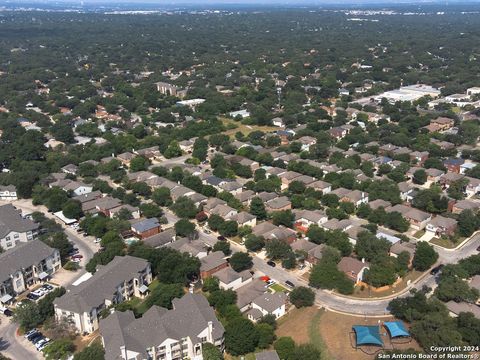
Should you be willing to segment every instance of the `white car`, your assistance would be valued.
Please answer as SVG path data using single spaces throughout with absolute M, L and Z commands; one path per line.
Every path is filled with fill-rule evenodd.
M 49 338 L 45 338 L 36 343 L 35 344 L 36 349 L 39 351 L 42 349 L 49 343 L 50 339 Z
M 94 241 L 95 244 L 97 244 L 101 242 L 103 240 L 100 238 L 96 238 Z

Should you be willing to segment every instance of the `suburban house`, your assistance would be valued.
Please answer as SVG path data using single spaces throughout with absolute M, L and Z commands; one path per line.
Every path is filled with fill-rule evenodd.
M 105 350 L 106 360 L 146 360 L 151 359 L 174 360 L 183 359 L 202 360 L 202 344 L 210 343 L 223 350 L 224 344 L 224 327 L 218 320 L 213 309 L 209 305 L 208 301 L 203 295 L 186 293 L 181 299 L 173 299 L 171 311 L 154 305 L 140 318 L 136 319 L 132 311 L 122 312 L 115 312 L 100 322 L 100 333 Z
M 326 194 L 332 191 L 332 188 L 330 183 L 320 180 L 318 180 L 314 182 L 307 185 L 307 187 L 312 188 L 315 190 L 320 191 L 322 191 L 323 194 Z
M 219 280 L 219 286 L 221 289 L 228 290 L 228 289 L 235 290 L 244 285 L 252 281 L 253 277 L 249 270 L 246 270 L 241 272 L 237 272 L 230 267 L 226 267 L 214 273 L 213 276 Z
M 32 286 L 38 283 L 46 280 L 53 274 L 61 268 L 61 261 L 59 251 L 48 246 L 40 240 L 21 243 L 15 247 L 0 254 L 0 302 L 5 304 L 11 302 L 13 298 L 22 293 Z
M 67 164 L 61 168 L 62 172 L 72 175 L 76 175 L 78 171 L 78 166 L 74 164 Z
M 253 215 L 247 212 L 243 211 L 230 217 L 228 220 L 232 220 L 237 222 L 238 226 L 246 226 L 255 227 L 257 223 L 257 218 Z
M 438 215 L 428 222 L 426 226 L 426 231 L 432 232 L 436 236 L 453 236 L 457 228 L 457 221 L 452 218 L 448 218 Z
M 215 273 L 223 269 L 228 267 L 228 262 L 225 257 L 224 253 L 220 251 L 215 251 L 200 259 L 201 263 L 200 270 L 200 276 L 202 280 L 213 275 Z
M 197 259 L 202 259 L 208 255 L 208 250 L 204 242 L 197 240 L 192 240 L 188 238 L 180 238 L 176 237 L 175 241 L 166 244 L 166 246 L 174 249 L 178 251 L 190 254 L 190 255 L 199 258 Z M 149 239 L 147 237 L 146 241 Z
M 116 160 L 117 158 L 124 166 L 129 167 L 130 165 L 131 160 L 136 157 L 136 155 L 130 152 L 126 152 L 116 156 Z
M 284 196 L 280 196 L 270 200 L 265 203 L 265 207 L 268 212 L 274 212 L 279 211 L 290 210 L 291 208 L 291 203 L 288 197 Z
M 116 256 L 111 262 L 104 266 L 99 267 L 93 276 L 87 280 L 76 286 L 71 286 L 64 295 L 54 300 L 54 306 L 56 319 L 60 320 L 64 318 L 68 319 L 74 324 L 76 329 L 80 334 L 91 333 L 97 329 L 99 324 L 99 316 L 101 311 L 113 305 L 129 300 L 134 297 L 143 298 L 149 291 L 147 286 L 152 282 L 152 274 L 150 264 L 145 260 L 140 258 L 129 256 Z
M 357 207 L 361 205 L 362 204 L 367 204 L 368 202 L 368 193 L 362 191 L 356 190 L 354 190 L 350 192 L 339 198 L 341 202 L 348 202 L 352 203 Z
M 449 315 L 452 317 L 458 317 L 460 313 L 472 313 L 476 319 L 480 319 L 480 307 L 475 304 L 473 304 L 465 302 L 456 302 L 453 300 L 451 300 L 446 303 L 447 308 L 449 311 Z
M 315 225 L 320 226 L 324 223 L 328 221 L 328 217 L 323 211 L 317 210 L 316 211 L 295 209 L 293 212 L 295 216 L 295 223 L 294 225 L 297 230 L 304 232 L 306 232 L 311 225 Z
M 443 161 L 443 165 L 446 167 L 449 172 L 453 172 L 459 174 L 461 165 L 465 162 L 465 160 L 461 158 L 451 158 Z
M 0 200 L 7 201 L 13 201 L 18 199 L 17 195 L 17 191 L 15 186 L 13 185 L 8 185 L 6 186 L 0 185 Z
M 68 179 L 61 179 L 49 184 L 50 188 L 54 187 L 58 187 L 62 189 L 63 191 L 68 192 L 72 192 L 75 196 L 87 194 L 91 192 L 92 192 L 93 188 L 92 186 L 84 183 Z
M 462 212 L 464 210 L 471 209 L 469 210 L 477 211 L 480 207 L 480 203 L 470 200 L 461 200 L 456 202 L 453 206 L 452 211 L 453 213 L 458 214 Z
M 251 303 L 251 307 L 246 313 L 249 319 L 255 322 L 259 320 L 263 317 L 267 315 L 274 315 L 276 320 L 286 314 L 286 310 L 287 296 L 284 292 L 278 292 L 272 293 L 268 292 L 261 295 L 254 299 Z
M 399 212 L 405 219 L 409 221 L 411 226 L 415 229 L 420 230 L 424 229 L 429 221 L 431 220 L 432 216 L 431 214 L 402 204 L 398 204 L 396 205 L 385 209 L 388 213 L 395 212 Z
M 352 280 L 356 284 L 362 281 L 364 276 L 365 270 L 369 269 L 369 264 L 363 261 L 350 257 L 343 257 L 337 265 L 337 268 L 342 272 L 346 274 L 348 278 Z
M 12 204 L 7 204 L 0 207 L 0 247 L 5 250 L 13 248 L 19 244 L 33 240 L 38 235 L 39 225 L 31 220 L 23 218 L 20 210 L 17 210 Z
M 141 219 L 132 221 L 131 230 L 134 234 L 134 235 L 140 239 L 144 239 L 152 236 L 157 234 L 161 232 L 161 226 L 157 218 L 148 218 L 146 219 Z

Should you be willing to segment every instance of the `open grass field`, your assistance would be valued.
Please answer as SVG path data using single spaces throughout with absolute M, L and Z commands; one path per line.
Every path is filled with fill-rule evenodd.
M 350 316 L 328 311 L 323 314 L 319 323 L 319 333 L 325 344 L 332 359 L 337 360 L 373 360 L 375 356 L 366 354 L 352 347 L 350 337 L 350 333 L 353 325 L 377 325 L 378 321 L 395 320 L 391 317 L 377 318 L 366 318 Z M 417 350 L 421 350 L 418 344 L 413 339 L 410 343 L 404 344 L 399 344 L 395 345 L 395 349 L 405 349 L 412 348 Z M 392 349 L 390 341 L 385 329 L 382 327 L 381 333 L 386 349 Z
M 233 137 L 238 130 L 243 133 L 245 136 L 249 134 L 254 131 L 270 132 L 279 130 L 279 128 L 272 126 L 245 125 L 238 121 L 233 120 L 228 118 L 220 117 L 219 119 L 223 122 L 225 126 L 233 125 L 238 126 L 233 129 L 229 129 L 222 133 Z

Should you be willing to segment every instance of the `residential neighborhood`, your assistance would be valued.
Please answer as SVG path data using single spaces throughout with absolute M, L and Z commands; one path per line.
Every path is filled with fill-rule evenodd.
M 403 358 L 476 358 L 480 341 L 480 87 L 477 44 L 480 26 L 477 5 L 400 4 L 382 7 L 353 4 L 345 7 L 290 4 L 274 7 L 258 4 L 180 7 L 154 4 L 82 4 L 77 7 L 70 4 L 40 4 L 33 10 L 12 4 L 0 9 L 0 30 L 6 34 L 0 46 L 0 285 L 0 359 L 92 360 L 365 360 Z

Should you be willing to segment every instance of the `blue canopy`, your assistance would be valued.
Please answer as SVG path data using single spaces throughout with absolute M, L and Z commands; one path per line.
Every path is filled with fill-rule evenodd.
M 391 322 L 384 322 L 384 326 L 386 327 L 389 332 L 391 337 L 393 338 L 398 337 L 405 337 L 410 336 L 409 332 L 408 332 L 403 323 L 404 322 L 398 321 L 393 321 Z
M 355 332 L 356 336 L 356 342 L 357 346 L 360 345 L 374 345 L 383 346 L 383 342 L 381 338 L 379 330 L 379 326 L 365 326 L 357 325 L 352 327 Z

